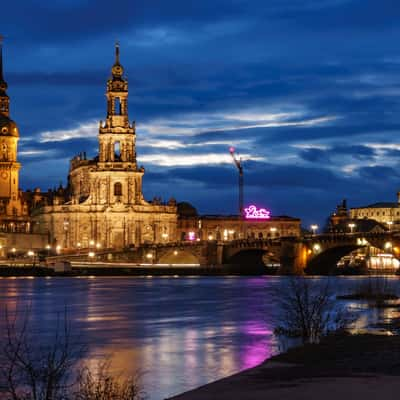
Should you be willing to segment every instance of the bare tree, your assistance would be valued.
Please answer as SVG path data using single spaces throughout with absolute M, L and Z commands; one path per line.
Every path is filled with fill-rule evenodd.
M 80 365 L 79 361 L 83 354 L 84 348 L 78 341 L 74 341 L 66 312 L 63 319 L 59 315 L 52 336 L 46 339 L 46 343 L 33 333 L 30 319 L 31 313 L 27 311 L 21 321 L 17 318 L 18 312 L 12 318 L 6 309 L 5 314 L 5 332 L 0 335 L 2 341 L 0 345 L 0 400 L 100 400 L 104 399 L 123 400 L 141 400 L 143 394 L 135 379 L 123 379 L 112 375 L 110 371 L 110 364 L 99 364 L 98 373 L 94 374 L 89 368 Z
M 319 341 L 321 337 L 334 331 L 344 330 L 347 327 L 351 320 L 345 311 L 338 306 L 331 291 L 329 281 L 325 283 L 317 282 L 307 278 L 291 277 L 286 292 L 281 289 L 279 295 L 279 301 L 280 323 L 275 330 L 275 334 L 293 337 L 300 337 L 303 343 L 314 343 Z
M 110 363 L 108 360 L 100 363 L 99 364 L 95 373 L 87 368 L 82 368 L 79 374 L 74 400 L 81 400 L 136 400 L 144 399 L 144 393 L 139 384 L 138 383 L 138 378 L 124 378 L 111 373 L 110 370 Z

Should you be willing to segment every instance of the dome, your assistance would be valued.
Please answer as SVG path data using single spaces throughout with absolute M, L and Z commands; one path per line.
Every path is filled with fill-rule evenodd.
M 6 116 L 1 114 L 0 115 L 0 136 L 11 136 L 18 137 L 19 135 L 18 128 L 15 122 Z
M 189 203 L 187 202 L 181 202 L 177 204 L 178 212 L 179 216 L 182 217 L 197 217 L 198 215 L 196 208 Z

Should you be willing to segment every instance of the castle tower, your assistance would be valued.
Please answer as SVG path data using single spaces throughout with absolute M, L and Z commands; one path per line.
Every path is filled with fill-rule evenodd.
M 2 39 L 0 36 L 0 216 L 11 216 L 15 217 L 21 215 L 22 212 L 18 189 L 19 185 L 19 173 L 20 165 L 17 161 L 17 145 L 19 138 L 19 133 L 16 123 L 10 119 L 9 98 L 6 92 L 8 87 L 3 75 L 3 58 Z
M 107 115 L 105 123 L 100 122 L 99 135 L 99 163 L 114 162 L 120 162 L 129 163 L 131 167 L 136 168 L 136 158 L 135 143 L 136 137 L 135 128 L 135 124 L 130 125 L 128 117 L 128 108 L 127 104 L 128 94 L 128 82 L 123 76 L 124 69 L 120 63 L 119 46 L 120 45 L 116 44 L 115 51 L 115 62 L 111 70 L 111 76 L 107 83 L 107 89 L 106 93 L 107 103 Z

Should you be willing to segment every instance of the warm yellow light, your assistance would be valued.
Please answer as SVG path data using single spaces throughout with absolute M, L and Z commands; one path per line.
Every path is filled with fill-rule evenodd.
M 99 243 L 97 243 L 96 246 L 96 248 L 99 248 L 97 249 L 101 248 L 101 244 Z
M 89 252 L 88 255 L 89 257 L 93 258 L 95 255 L 95 253 L 93 252 Z
M 176 249 L 173 253 L 174 255 L 178 255 L 178 251 Z
M 316 245 L 315 243 L 313 247 L 314 251 L 320 251 L 321 250 L 321 246 L 317 243 Z
M 31 251 L 28 251 L 27 255 L 32 257 L 33 255 L 34 257 L 34 252 L 30 250 Z
M 12 248 L 11 250 L 14 254 L 16 252 L 16 248 Z
M 95 240 L 90 240 L 89 244 L 92 246 L 93 246 L 95 242 L 93 241 Z
M 52 247 L 48 244 L 44 247 L 48 250 L 52 249 L 50 248 Z
M 213 236 L 211 235 L 209 235 L 208 238 L 208 240 L 213 240 Z
M 153 258 L 153 254 L 151 253 L 147 253 L 146 256 L 148 259 L 152 259 Z
M 77 244 L 78 249 L 80 246 L 81 248 L 81 243 L 79 241 Z
M 275 227 L 271 227 L 270 230 L 272 232 L 276 232 L 277 230 L 277 228 Z
M 392 247 L 392 243 L 390 242 L 386 242 L 385 245 L 385 249 L 390 249 Z

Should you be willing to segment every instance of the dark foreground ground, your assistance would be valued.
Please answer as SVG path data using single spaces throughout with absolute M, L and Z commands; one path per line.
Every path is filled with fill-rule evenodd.
M 359 335 L 351 336 L 342 335 L 326 338 L 322 343 L 315 345 L 310 345 L 290 350 L 286 353 L 276 356 L 256 367 L 180 395 L 170 398 L 176 400 L 206 400 L 223 399 L 254 400 L 269 399 L 273 400 L 294 399 L 304 400 L 309 399 L 327 400 L 360 399 L 364 400 L 375 399 L 398 399 L 400 395 L 400 336 Z

